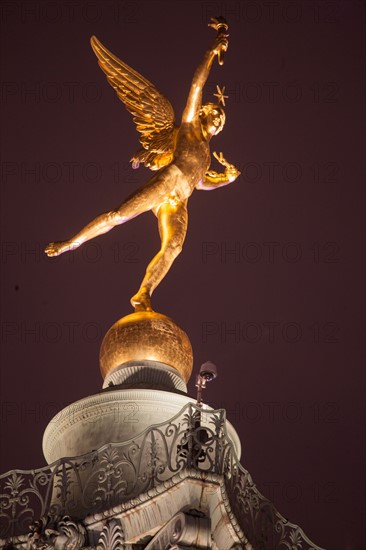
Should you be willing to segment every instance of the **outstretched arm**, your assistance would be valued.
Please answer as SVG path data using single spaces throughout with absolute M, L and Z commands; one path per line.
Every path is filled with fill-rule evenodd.
M 218 33 L 211 47 L 205 53 L 202 61 L 195 71 L 187 101 L 182 118 L 182 123 L 189 123 L 198 117 L 202 102 L 202 91 L 208 77 L 215 55 L 218 55 L 220 65 L 223 65 L 223 52 L 227 51 L 228 41 L 226 31 L 228 30 L 228 26 L 224 18 L 220 17 L 213 20 L 209 25 L 216 29 Z
M 200 183 L 196 186 L 196 189 L 201 190 L 212 190 L 229 184 L 236 180 L 240 176 L 240 171 L 236 169 L 234 165 L 228 163 L 221 153 L 218 155 L 214 152 L 215 157 L 221 164 L 225 166 L 225 173 L 219 173 L 210 169 L 206 174 L 204 181 Z

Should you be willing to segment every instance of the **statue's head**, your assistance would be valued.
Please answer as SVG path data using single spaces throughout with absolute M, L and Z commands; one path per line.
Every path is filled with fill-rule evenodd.
M 200 119 L 203 132 L 206 138 L 209 139 L 214 135 L 218 133 L 222 130 L 225 123 L 226 116 L 224 111 L 218 104 L 210 103 L 204 103 L 200 110 Z

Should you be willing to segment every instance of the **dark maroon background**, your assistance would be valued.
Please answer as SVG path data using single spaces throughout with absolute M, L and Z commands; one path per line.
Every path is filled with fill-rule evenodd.
M 59 259 L 48 259 L 40 252 L 48 241 L 67 238 L 96 215 L 115 206 L 151 174 L 143 168 L 133 172 L 127 162 L 138 147 L 137 133 L 130 117 L 107 84 L 88 42 L 93 33 L 110 49 L 152 81 L 173 102 L 179 120 L 194 69 L 215 34 L 207 26 L 208 17 L 222 13 L 230 22 L 230 44 L 223 68 L 215 64 L 207 90 L 210 101 L 215 83 L 225 84 L 228 95 L 226 128 L 212 143 L 212 150 L 220 151 L 243 172 L 238 182 L 212 193 L 195 192 L 189 202 L 190 223 L 184 250 L 154 297 L 153 307 L 170 316 L 188 332 L 194 349 L 196 370 L 207 358 L 218 364 L 219 378 L 205 391 L 208 404 L 225 407 L 243 442 L 242 464 L 249 470 L 261 491 L 273 500 L 283 515 L 301 526 L 312 541 L 328 549 L 364 550 L 364 475 L 363 282 L 364 90 L 364 1 L 307 1 L 147 2 L 78 0 L 71 2 L 2 2 L 2 209 L 2 309 L 1 470 L 42 467 L 41 437 L 48 422 L 63 406 L 101 389 L 98 356 L 101 337 L 115 320 L 131 311 L 128 298 L 135 292 L 148 262 L 159 246 L 156 221 L 149 213 Z

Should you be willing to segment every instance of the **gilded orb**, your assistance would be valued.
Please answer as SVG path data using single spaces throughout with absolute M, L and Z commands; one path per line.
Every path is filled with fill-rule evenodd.
M 110 378 L 113 371 L 121 370 L 128 365 L 141 363 L 141 366 L 148 364 L 163 365 L 169 370 L 176 370 L 185 383 L 189 380 L 193 365 L 193 357 L 192 348 L 188 336 L 173 320 L 163 314 L 152 311 L 140 311 L 126 316 L 117 321 L 108 331 L 103 340 L 100 351 L 100 367 L 103 378 Z

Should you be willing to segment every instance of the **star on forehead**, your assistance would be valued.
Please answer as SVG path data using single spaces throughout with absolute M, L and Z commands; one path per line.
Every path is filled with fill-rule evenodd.
M 224 95 L 225 90 L 225 86 L 223 86 L 222 91 L 218 85 L 216 85 L 217 90 L 217 94 L 212 94 L 218 98 L 218 103 L 222 102 L 223 106 L 225 106 L 225 99 L 226 99 L 230 96 Z

